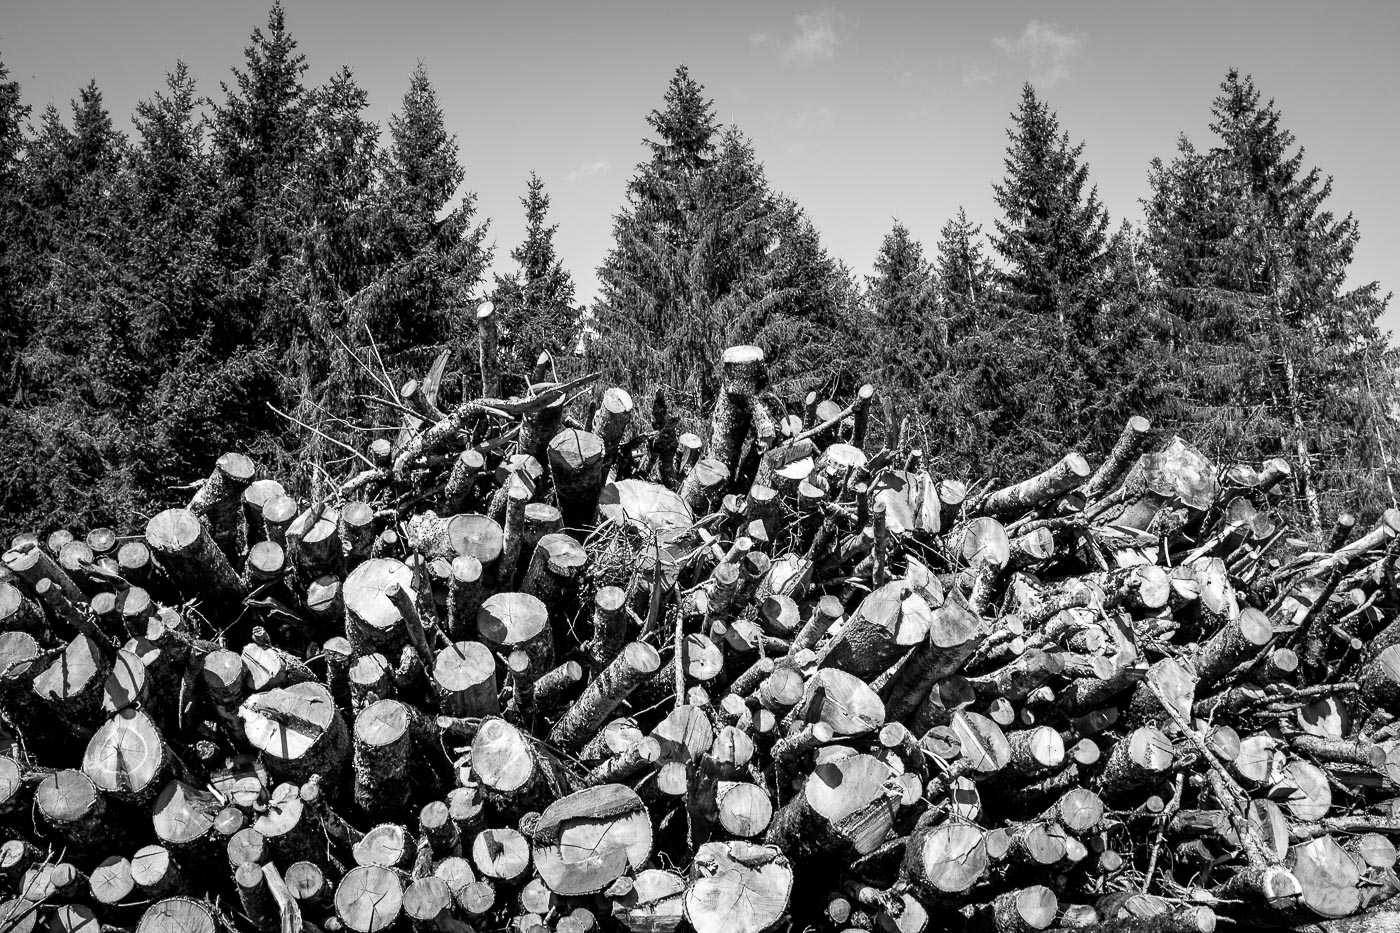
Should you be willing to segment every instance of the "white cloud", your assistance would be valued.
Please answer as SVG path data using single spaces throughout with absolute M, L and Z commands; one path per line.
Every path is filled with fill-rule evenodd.
M 1071 65 L 1080 55 L 1089 38 L 1085 33 L 1064 31 L 1056 24 L 1031 19 L 1021 34 L 1014 39 L 995 37 L 993 44 L 1007 54 L 1023 57 L 1030 61 L 1032 80 L 1047 87 L 1069 76 Z
M 962 83 L 964 87 L 970 87 L 994 81 L 999 76 L 997 72 L 985 69 L 975 63 L 965 67 L 962 77 Z
M 786 61 L 811 62 L 833 59 L 844 40 L 838 30 L 845 25 L 845 16 L 833 10 L 825 9 L 810 13 L 798 14 L 796 18 L 797 32 L 785 48 L 784 57 Z
M 773 38 L 770 33 L 761 31 L 751 33 L 748 37 L 748 40 L 751 45 L 757 47 L 767 46 L 773 43 Z
M 567 176 L 567 182 L 574 183 L 586 178 L 605 174 L 610 171 L 611 167 L 609 160 L 599 160 L 594 162 L 582 165 L 569 172 Z

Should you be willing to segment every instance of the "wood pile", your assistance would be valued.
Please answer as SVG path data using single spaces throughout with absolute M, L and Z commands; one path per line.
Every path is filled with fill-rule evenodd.
M 844 406 L 812 397 L 791 411 L 766 391 L 762 351 L 732 347 L 707 437 L 683 433 L 660 393 L 645 412 L 622 390 L 549 380 L 544 364 L 524 397 L 499 399 L 490 308 L 480 315 L 485 398 L 440 410 L 434 373 L 396 393 L 405 424 L 396 442 L 374 441 L 353 476 L 300 502 L 241 453 L 225 454 L 186 504 L 157 514 L 132 538 L 103 529 L 15 537 L 0 572 L 0 928 L 9 931 L 454 931 L 694 933 L 1108 930 L 1395 929 L 1400 793 L 1400 632 L 1394 568 L 1400 512 L 1367 529 L 1343 515 L 1326 543 L 1287 559 L 1287 530 L 1269 512 L 1290 477 L 1286 462 L 1215 465 L 1181 438 L 1155 439 L 1139 417 L 1097 468 L 1075 452 L 1023 482 L 973 485 L 934 475 L 905 436 L 871 442 L 871 387 Z

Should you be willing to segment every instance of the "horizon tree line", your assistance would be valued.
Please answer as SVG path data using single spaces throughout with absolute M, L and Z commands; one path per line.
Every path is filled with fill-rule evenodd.
M 498 308 L 505 391 L 522 391 L 541 352 L 648 399 L 657 389 L 692 422 L 714 404 L 719 353 L 737 342 L 761 345 L 771 362 L 771 398 L 799 412 L 807 394 L 843 399 L 868 380 L 880 388 L 882 430 L 916 444 L 944 475 L 1020 477 L 1067 448 L 1102 453 L 1129 416 L 1141 414 L 1224 462 L 1283 456 L 1295 466 L 1295 526 L 1319 535 L 1328 516 L 1344 508 L 1366 516 L 1394 503 L 1392 460 L 1397 424 L 1397 354 L 1378 325 L 1389 299 L 1375 283 L 1348 288 L 1345 277 L 1360 235 L 1354 218 L 1329 207 L 1331 188 L 1248 76 L 1229 70 L 1213 103 L 1208 145 L 1182 138 L 1171 157 L 1152 160 L 1142 226 L 1113 221 L 1094 188 L 1084 152 L 1029 83 L 1010 116 L 1003 177 L 992 186 L 999 216 L 985 233 L 959 209 L 929 251 L 895 220 L 864 280 L 827 251 L 805 210 L 771 184 L 752 143 L 737 126 L 721 126 L 702 85 L 681 65 L 646 120 L 651 135 L 616 216 L 596 298 L 586 310 L 556 249 L 545 182 L 531 171 L 521 200 L 527 233 L 510 254 L 514 268 L 487 278 L 493 255 L 474 192 L 455 196 L 467 175 L 427 71 L 419 65 L 385 131 L 367 118 L 368 97 L 347 67 L 314 88 L 278 3 L 215 98 L 202 98 L 184 62 L 135 111 L 131 135 L 116 130 L 95 82 L 81 88 L 66 119 L 53 105 L 34 115 L 0 63 L 0 511 L 0 530 L 130 523 L 200 475 L 219 451 L 241 448 L 313 492 L 347 469 L 346 452 L 399 425 L 398 412 L 373 398 L 377 384 L 421 376 L 447 350 L 442 405 L 476 393 L 475 305 L 489 297 Z

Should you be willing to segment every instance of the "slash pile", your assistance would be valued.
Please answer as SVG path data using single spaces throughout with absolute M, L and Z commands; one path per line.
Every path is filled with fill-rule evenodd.
M 812 398 L 791 413 L 765 391 L 763 352 L 736 346 L 723 355 L 723 387 L 706 438 L 681 433 L 660 394 L 644 419 L 625 391 L 537 379 L 524 397 L 501 400 L 490 364 L 483 399 L 440 411 L 433 377 L 402 388 L 403 432 L 364 451 L 364 469 L 310 501 L 296 501 L 241 453 L 225 454 L 186 505 L 158 513 L 130 539 L 105 529 L 14 538 L 0 573 L 0 929 L 19 931 L 440 931 L 762 933 L 769 930 L 1211 930 L 1221 925 L 1363 931 L 1398 922 L 1395 834 L 1400 834 L 1400 641 L 1394 571 L 1400 512 L 1367 531 L 1343 515 L 1325 546 L 1283 561 L 1269 500 L 1290 481 L 1287 463 L 1215 465 L 1179 437 L 1156 443 L 1138 417 L 1097 470 L 1076 453 L 1016 485 L 973 487 L 928 473 L 920 452 L 897 438 L 867 445 L 871 387 L 844 408 Z

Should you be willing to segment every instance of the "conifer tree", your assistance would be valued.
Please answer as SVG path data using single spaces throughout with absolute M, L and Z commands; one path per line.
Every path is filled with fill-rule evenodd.
M 1396 436 L 1389 412 L 1395 398 L 1395 354 L 1376 324 L 1387 303 L 1374 282 L 1349 289 L 1345 278 L 1359 234 L 1353 217 L 1338 218 L 1324 206 L 1332 185 L 1316 168 L 1304 169 L 1303 155 L 1272 101 L 1264 103 L 1251 78 L 1229 71 L 1212 106 L 1215 145 L 1203 154 L 1183 140 L 1173 163 L 1154 162 L 1147 212 L 1149 240 L 1167 304 L 1175 319 L 1189 387 L 1189 413 L 1205 446 L 1238 454 L 1251 449 L 1254 457 L 1285 456 L 1294 464 L 1301 526 L 1321 532 L 1323 515 L 1343 507 L 1373 512 L 1391 500 L 1389 454 Z
M 28 339 L 30 324 L 24 315 L 23 294 L 32 261 L 26 219 L 27 215 L 23 177 L 24 127 L 31 109 L 22 103 L 19 82 L 10 79 L 8 69 L 0 61 L 0 228 L 8 232 L 0 240 L 0 407 L 16 402 L 20 393 L 19 352 Z
M 476 193 L 467 190 L 453 206 L 466 172 L 458 159 L 458 140 L 446 130 L 443 112 L 425 68 L 420 64 L 413 72 L 399 112 L 389 117 L 389 146 L 385 161 L 380 235 L 385 252 L 383 272 L 354 299 L 351 326 L 358 335 L 367 325 L 395 364 L 425 370 L 440 347 L 452 346 L 458 366 L 473 371 L 475 330 L 472 314 L 492 251 L 484 245 L 488 224 L 476 222 Z
M 574 350 L 580 313 L 574 302 L 574 282 L 556 255 L 553 240 L 559 226 L 546 223 L 550 202 L 542 181 L 533 171 L 528 181 L 526 195 L 520 199 L 526 218 L 526 238 L 510 254 L 518 269 L 506 275 L 496 275 L 493 299 L 500 317 L 500 348 L 503 355 L 503 376 L 527 377 L 541 351 L 548 352 L 557 359 Z
M 1060 129 L 1057 115 L 1039 98 L 1030 84 L 1024 85 L 1019 109 L 1013 114 L 1003 182 L 994 186 L 995 201 L 1004 215 L 997 222 L 993 245 L 1006 265 L 1000 272 L 1002 300 L 1015 311 L 1024 313 L 1069 356 L 1074 346 L 1093 341 L 1092 322 L 1103 260 L 1108 217 L 1093 187 L 1086 192 L 1088 166 L 1081 161 L 1084 145 L 1071 146 L 1068 134 Z
M 960 207 L 956 217 L 947 221 L 941 230 L 933 268 L 938 301 L 945 324 L 948 344 L 955 344 L 979 324 L 984 306 L 993 299 L 993 269 L 982 242 L 981 227 L 968 221 L 964 207 Z
M 728 343 L 751 343 L 765 348 L 772 391 L 778 398 L 796 402 L 813 390 L 828 398 L 846 398 L 871 377 L 878 349 L 871 337 L 873 332 L 851 271 L 827 252 L 809 216 L 792 199 L 779 196 L 774 201 L 768 240 L 760 260 L 742 282 L 742 309 L 728 330 Z
M 1078 444 L 1099 428 L 1085 416 L 1095 388 L 1092 372 L 1102 310 L 1101 294 L 1107 214 L 1088 182 L 1088 167 L 1081 162 L 1083 144 L 1071 145 L 1056 116 L 1027 83 L 1009 129 L 1005 179 L 994 187 L 995 200 L 1002 213 L 990 242 L 1003 262 L 996 272 L 996 296 L 964 348 L 963 368 L 974 372 L 984 389 L 969 399 L 977 401 L 976 432 L 993 467 L 1009 476 L 1023 474 L 1069 444 Z
M 297 394 L 342 418 L 363 406 L 356 403 L 356 391 L 364 389 L 357 366 L 345 358 L 344 346 L 362 343 L 365 334 L 349 333 L 349 301 L 371 283 L 380 270 L 384 255 L 379 236 L 380 200 L 378 186 L 382 157 L 377 142 L 380 128 L 367 119 L 368 97 L 347 66 L 340 69 L 325 85 L 314 90 L 308 118 L 312 142 L 297 173 L 296 220 L 299 260 L 284 272 L 287 290 L 295 295 L 304 319 L 305 334 L 293 349 L 290 360 L 296 368 Z
M 46 108 L 38 131 L 25 148 L 24 181 L 28 217 L 24 229 L 32 251 L 20 316 L 28 332 L 18 358 L 24 399 L 5 415 L 4 461 L 12 465 L 7 482 L 23 486 L 25 494 L 8 501 L 11 507 L 46 525 L 87 513 L 104 513 L 130 504 L 120 466 L 125 459 L 124 423 L 132 407 L 124 386 L 137 374 L 140 362 L 135 340 L 136 310 L 124 299 L 133 273 L 130 267 L 132 229 L 126 218 L 126 183 L 120 170 L 127 155 L 126 140 L 114 130 L 99 88 L 90 81 L 71 104 L 72 122 L 65 124 L 54 107 Z
M 842 383 L 841 353 L 849 350 L 843 337 L 820 337 L 827 325 L 848 334 L 849 276 L 825 254 L 809 221 L 791 202 L 773 195 L 751 144 L 736 128 L 720 129 L 702 88 L 682 66 L 671 80 L 662 104 L 647 117 L 656 138 L 647 142 L 652 158 L 639 166 L 628 186 L 627 204 L 614 221 L 615 245 L 599 270 L 600 294 L 592 314 L 592 328 L 600 335 L 588 345 L 594 366 L 635 388 L 663 385 L 687 398 L 698 411 L 711 405 L 717 387 L 717 364 L 724 346 L 753 341 L 767 349 L 775 380 L 796 392 L 803 383 Z
M 130 480 L 138 495 L 182 483 L 203 469 L 209 449 L 244 448 L 272 463 L 270 442 L 279 428 L 265 404 L 277 400 L 277 352 L 252 346 L 250 323 L 237 312 L 240 295 L 229 285 L 233 275 L 220 248 L 220 180 L 213 150 L 206 141 L 209 124 L 201 109 L 196 83 L 181 61 L 167 77 L 165 90 L 136 105 L 136 136 L 129 167 L 129 223 L 135 231 L 127 302 L 137 309 L 137 339 L 145 369 L 141 378 L 128 380 L 128 391 L 140 405 L 127 431 Z
M 932 380 L 940 373 L 947 359 L 948 342 L 945 324 L 939 313 L 931 266 L 924 255 L 922 245 L 912 237 L 906 227 L 897 221 L 884 238 L 874 263 L 874 275 L 867 278 L 867 294 L 877 326 L 880 368 L 876 374 L 881 386 L 901 396 L 903 403 L 927 411 Z
M 255 29 L 244 55 L 245 69 L 234 69 L 234 87 L 224 83 L 225 103 L 214 110 L 213 135 L 222 176 L 229 189 L 228 217 L 224 235 L 228 245 L 241 260 L 264 262 L 274 274 L 289 253 L 293 231 L 286 218 L 294 211 L 295 174 L 312 141 L 308 117 L 311 99 L 302 79 L 308 67 L 287 27 L 284 9 L 278 0 L 269 12 L 266 30 Z

